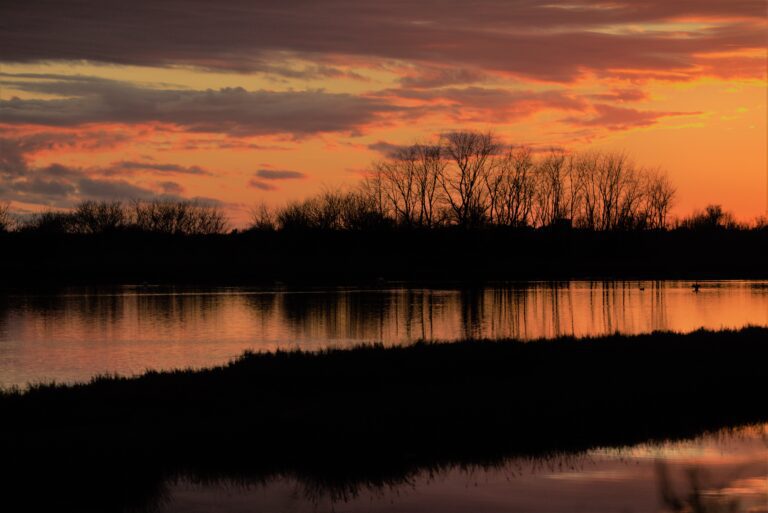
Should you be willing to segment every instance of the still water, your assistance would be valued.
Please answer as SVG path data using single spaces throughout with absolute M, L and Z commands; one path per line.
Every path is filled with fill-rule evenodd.
M 226 511 L 230 513 L 285 512 L 336 512 L 401 513 L 462 512 L 485 513 L 517 512 L 534 513 L 656 513 L 663 512 L 716 513 L 768 513 L 768 424 L 720 432 L 686 441 L 639 445 L 631 448 L 594 450 L 581 455 L 551 457 L 546 459 L 512 459 L 495 469 L 466 469 L 454 468 L 436 472 L 422 472 L 390 486 L 358 489 L 350 488 L 343 494 L 333 494 L 290 478 L 278 479 L 248 486 L 241 483 L 196 484 L 185 479 L 170 487 L 162 512 L 166 513 Z
M 24 386 L 30 383 L 50 381 L 64 382 L 85 381 L 100 373 L 136 374 L 148 369 L 195 368 L 221 364 L 249 349 L 345 347 L 361 343 L 405 344 L 420 339 L 454 340 L 468 337 L 532 339 L 562 335 L 596 335 L 616 332 L 639 333 L 660 330 L 690 331 L 699 328 L 741 327 L 748 324 L 768 327 L 768 281 L 702 281 L 700 291 L 694 293 L 691 281 L 597 282 L 574 282 L 509 284 L 479 288 L 429 288 L 385 287 L 376 289 L 270 290 L 246 288 L 190 289 L 128 286 L 105 289 L 68 289 L 52 293 L 0 292 L 0 386 Z

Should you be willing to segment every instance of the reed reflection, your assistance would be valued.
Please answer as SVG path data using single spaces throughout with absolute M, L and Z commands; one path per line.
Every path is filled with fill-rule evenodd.
M 758 425 L 708 434 L 691 440 L 638 445 L 630 448 L 609 448 L 570 454 L 566 453 L 534 457 L 512 457 L 493 465 L 472 465 L 438 466 L 396 478 L 329 483 L 324 481 L 286 476 L 264 480 L 239 481 L 231 478 L 181 479 L 165 489 L 164 503 L 159 509 L 166 513 L 218 507 L 234 512 L 283 510 L 352 512 L 357 511 L 395 512 L 468 511 L 484 512 L 517 511 L 558 513 L 588 510 L 597 513 L 620 511 L 645 511 L 703 513 L 763 512 L 768 504 L 767 468 L 768 447 L 764 442 L 767 425 Z
M 586 336 L 619 332 L 632 334 L 660 330 L 689 331 L 699 328 L 741 327 L 747 324 L 768 325 L 768 287 L 765 282 L 705 282 L 699 293 L 693 293 L 689 282 L 652 281 L 612 282 L 613 281 L 516 284 L 491 287 L 457 288 L 410 288 L 303 290 L 258 290 L 243 288 L 194 289 L 147 287 L 118 287 L 103 289 L 70 289 L 48 294 L 5 294 L 0 296 L 0 385 L 23 385 L 36 380 L 85 380 L 101 372 L 135 373 L 143 370 L 209 366 L 223 363 L 246 350 L 273 350 L 282 346 L 309 349 L 365 343 L 406 344 L 420 339 L 455 340 L 465 338 L 509 338 L 532 339 L 565 335 Z

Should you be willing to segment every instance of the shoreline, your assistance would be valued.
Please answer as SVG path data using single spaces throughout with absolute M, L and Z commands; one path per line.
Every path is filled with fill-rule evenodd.
M 283 283 L 293 285 L 317 284 L 356 285 L 384 282 L 442 282 L 485 283 L 495 281 L 586 279 L 768 279 L 768 267 L 763 256 L 768 253 L 768 230 L 656 231 L 599 232 L 580 230 L 487 229 L 481 230 L 437 229 L 433 230 L 349 232 L 335 231 L 242 232 L 223 235 L 190 236 L 135 232 L 119 232 L 87 235 L 31 233 L 0 233 L 0 245 L 8 249 L 0 254 L 0 265 L 5 271 L 4 286 L 131 283 L 244 285 Z

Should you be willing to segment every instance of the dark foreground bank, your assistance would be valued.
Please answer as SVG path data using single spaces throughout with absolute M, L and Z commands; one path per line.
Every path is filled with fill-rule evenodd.
M 0 269 L 4 270 L 1 286 L 132 283 L 213 284 L 268 284 L 278 281 L 290 284 L 320 283 L 336 285 L 388 281 L 436 282 L 588 278 L 699 279 L 768 278 L 768 229 L 735 229 L 604 231 L 549 228 L 523 228 L 487 227 L 472 229 L 447 227 L 431 229 L 388 229 L 360 231 L 311 230 L 254 231 L 228 234 L 192 235 L 153 233 L 129 230 L 91 234 L 31 232 L 0 233 Z
M 26 392 L 6 392 L 0 395 L 0 447 L 5 461 L 0 478 L 1 497 L 20 511 L 33 511 L 48 506 L 60 511 L 116 511 L 128 508 L 145 508 L 162 500 L 164 484 L 181 474 L 203 479 L 263 480 L 287 473 L 323 490 L 350 490 L 357 486 L 398 482 L 416 471 L 454 465 L 492 465 L 516 455 L 544 456 L 585 450 L 597 446 L 621 446 L 652 440 L 687 438 L 714 429 L 768 420 L 764 391 L 768 350 L 768 328 L 748 328 L 738 331 L 699 331 L 684 335 L 668 333 L 530 342 L 469 341 L 449 344 L 420 343 L 409 347 L 367 347 L 311 353 L 249 354 L 222 368 L 147 374 L 136 378 L 100 378 L 88 384 L 69 386 L 37 386 Z

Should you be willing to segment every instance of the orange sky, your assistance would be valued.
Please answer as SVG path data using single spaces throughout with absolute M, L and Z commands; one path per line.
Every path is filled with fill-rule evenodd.
M 562 1 L 546 2 L 482 0 L 466 7 L 466 2 L 426 0 L 406 3 L 327 0 L 322 2 L 225 0 L 201 5 L 188 0 L 140 1 L 129 8 L 123 3 L 31 0 L 0 5 L 0 161 L 0 201 L 10 201 L 17 212 L 66 207 L 86 198 L 105 199 L 167 196 L 221 201 L 236 225 L 246 222 L 249 208 L 258 202 L 279 203 L 309 195 L 326 186 L 350 185 L 391 146 L 435 138 L 439 133 L 459 128 L 492 130 L 508 143 L 546 147 L 624 149 L 640 164 L 667 169 L 679 192 L 675 212 L 679 216 L 716 201 L 745 221 L 765 213 L 768 175 L 766 9 L 763 1 Z

